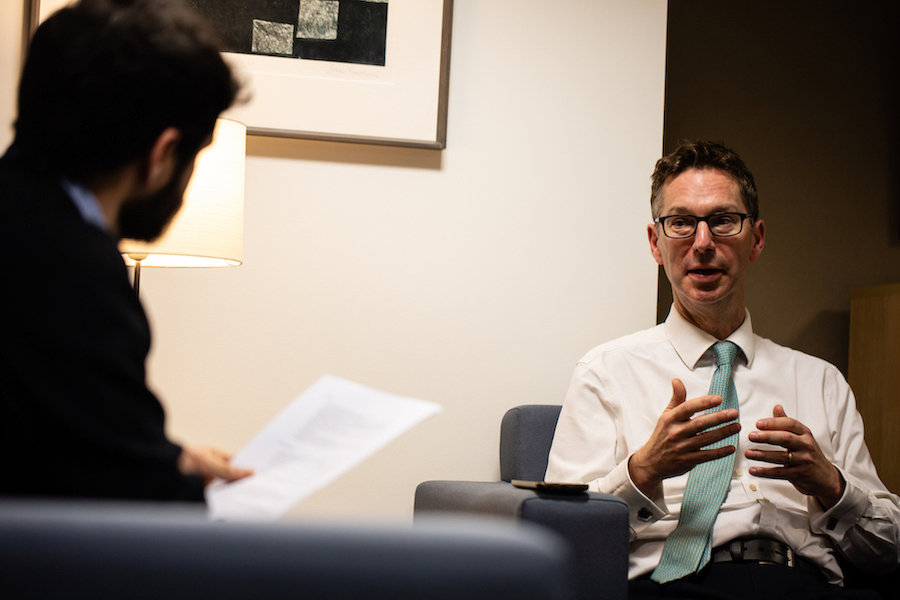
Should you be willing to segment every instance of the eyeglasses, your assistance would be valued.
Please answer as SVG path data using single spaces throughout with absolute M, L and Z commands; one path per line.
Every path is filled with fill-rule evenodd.
M 737 235 L 742 232 L 744 219 L 748 218 L 752 215 L 739 213 L 719 213 L 703 217 L 688 215 L 670 215 L 654 219 L 654 223 L 661 224 L 665 235 L 670 238 L 679 239 L 693 237 L 700 222 L 706 222 L 711 233 L 718 237 L 728 237 Z

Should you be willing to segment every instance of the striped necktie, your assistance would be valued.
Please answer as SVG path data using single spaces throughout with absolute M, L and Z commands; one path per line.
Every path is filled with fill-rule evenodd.
M 682 501 L 679 521 L 673 533 L 667 538 L 659 564 L 650 578 L 660 584 L 679 579 L 698 571 L 706 565 L 710 557 L 713 526 L 720 508 L 728 492 L 736 452 L 725 457 L 697 464 L 690 472 Z M 731 408 L 738 409 L 737 393 L 733 381 L 733 367 L 738 348 L 733 342 L 720 341 L 713 346 L 718 366 L 712 378 L 708 394 L 722 396 L 723 402 L 708 412 Z M 731 445 L 737 446 L 739 434 L 734 434 L 721 441 L 713 444 L 709 448 Z

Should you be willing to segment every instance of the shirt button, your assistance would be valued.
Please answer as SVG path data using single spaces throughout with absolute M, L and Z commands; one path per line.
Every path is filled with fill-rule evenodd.
M 751 491 L 756 492 L 757 490 L 757 488 L 755 484 L 750 484 L 749 487 Z
M 740 469 L 736 469 L 735 472 L 735 476 L 739 478 L 743 476 L 743 471 Z

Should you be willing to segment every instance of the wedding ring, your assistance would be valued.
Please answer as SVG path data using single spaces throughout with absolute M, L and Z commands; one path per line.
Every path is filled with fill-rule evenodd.
M 792 453 L 791 451 L 787 451 L 787 459 L 783 466 L 787 467 L 790 466 L 792 461 Z

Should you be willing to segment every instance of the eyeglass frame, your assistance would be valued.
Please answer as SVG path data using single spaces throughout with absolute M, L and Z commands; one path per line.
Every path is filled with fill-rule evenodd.
M 728 212 L 719 212 L 703 217 L 687 214 L 678 214 L 670 215 L 654 218 L 653 222 L 662 226 L 662 230 L 665 236 L 671 239 L 687 239 L 696 235 L 697 229 L 702 221 L 706 223 L 711 235 L 718 237 L 733 237 L 741 234 L 743 230 L 743 223 L 745 219 L 749 218 L 753 219 L 753 215 L 748 213 Z M 665 220 L 675 217 L 689 217 L 696 220 L 693 231 L 690 235 L 682 236 L 675 236 L 669 235 L 664 224 Z M 732 215 L 740 217 L 740 227 L 735 233 L 725 234 L 720 234 L 714 233 L 709 223 L 710 219 L 724 215 Z

